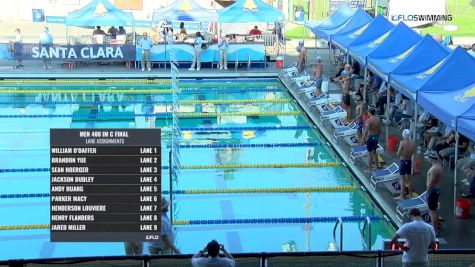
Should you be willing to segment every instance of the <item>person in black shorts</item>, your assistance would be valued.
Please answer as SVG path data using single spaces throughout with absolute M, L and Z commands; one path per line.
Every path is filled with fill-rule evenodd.
M 396 199 L 403 199 L 408 196 L 412 198 L 413 188 L 412 183 L 410 175 L 412 174 L 412 161 L 415 156 L 416 149 L 416 145 L 414 141 L 410 139 L 411 135 L 411 131 L 408 129 L 404 129 L 402 133 L 403 139 L 400 143 L 398 149 L 397 154 L 400 158 L 399 172 L 400 176 L 400 185 L 401 191 L 400 196 Z M 407 190 L 407 196 L 406 194 L 406 188 Z
M 427 177 L 426 186 L 427 186 L 426 193 L 426 199 L 429 209 L 429 215 L 431 219 L 431 222 L 437 234 L 439 227 L 439 223 L 438 204 L 440 192 L 439 187 L 440 181 L 442 177 L 443 171 L 442 167 L 438 161 L 438 155 L 435 151 L 431 151 L 428 156 L 430 160 L 432 165 L 430 169 L 429 169 L 427 173 Z
M 378 169 L 380 166 L 376 151 L 378 147 L 379 137 L 381 130 L 381 120 L 379 117 L 375 116 L 376 110 L 374 107 L 370 107 L 368 111 L 371 117 L 366 121 L 366 125 L 363 136 L 363 141 L 367 137 L 368 164 L 369 168 L 367 172 L 372 173 L 372 167 L 375 162 Z
M 439 198 L 440 192 L 439 188 L 432 188 L 431 190 L 427 192 L 427 202 L 429 209 L 429 210 L 433 211 L 437 210 L 439 202 Z

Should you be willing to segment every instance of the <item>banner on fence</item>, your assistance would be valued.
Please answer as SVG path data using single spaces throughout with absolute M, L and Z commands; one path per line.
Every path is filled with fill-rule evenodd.
M 340 6 L 340 5 L 345 4 L 345 3 L 353 8 L 357 8 L 359 7 L 363 9 L 364 9 L 366 2 L 366 0 L 330 0 L 329 7 L 329 15 L 333 14 Z
M 38 60 L 61 61 L 134 61 L 136 56 L 136 50 L 134 46 L 125 44 L 123 45 L 67 45 L 39 46 L 35 44 L 24 44 L 22 50 L 22 54 L 15 53 L 17 57 L 20 57 L 24 60 Z

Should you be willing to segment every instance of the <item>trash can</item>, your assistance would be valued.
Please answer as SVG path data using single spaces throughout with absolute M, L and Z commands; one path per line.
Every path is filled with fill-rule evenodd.
M 276 59 L 276 68 L 278 69 L 282 69 L 283 67 L 283 56 L 277 56 Z
M 468 219 L 470 215 L 470 213 L 471 201 L 467 199 L 458 199 L 456 202 L 456 217 L 460 219 Z
M 388 152 L 396 152 L 397 150 L 398 143 L 399 141 L 397 137 L 393 136 L 389 136 L 387 140 L 387 148 Z
M 420 174 L 420 169 L 421 161 L 420 159 L 416 159 L 414 164 L 413 165 L 413 174 L 416 175 Z
M 45 18 L 44 14 L 44 10 L 42 9 L 32 9 L 32 21 L 35 22 L 44 22 Z

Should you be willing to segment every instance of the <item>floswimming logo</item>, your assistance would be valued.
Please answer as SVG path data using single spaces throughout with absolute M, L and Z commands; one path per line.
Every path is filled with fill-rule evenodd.
M 471 97 L 475 97 L 475 87 L 472 87 L 472 88 L 465 91 L 463 95 L 458 95 L 454 97 L 454 100 L 460 103 L 464 103 L 470 99 Z
M 451 14 L 447 15 L 434 15 L 424 14 L 426 15 L 420 14 L 421 15 L 413 14 L 396 14 L 391 16 L 391 20 L 394 21 L 414 22 L 419 21 L 425 21 L 429 22 L 434 21 L 452 21 L 453 17 Z

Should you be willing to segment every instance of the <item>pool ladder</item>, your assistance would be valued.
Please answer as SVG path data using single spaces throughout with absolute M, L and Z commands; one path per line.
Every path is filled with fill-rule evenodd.
M 343 227 L 343 221 L 341 217 L 338 217 L 335 223 L 333 230 L 333 243 L 337 251 L 343 252 L 343 238 L 344 234 Z M 364 221 L 363 220 L 363 225 L 361 229 L 361 234 L 364 245 L 365 250 L 371 250 L 371 221 L 370 217 L 366 217 Z M 336 237 L 338 227 L 340 228 L 339 239 L 339 243 L 337 243 L 337 235 Z

